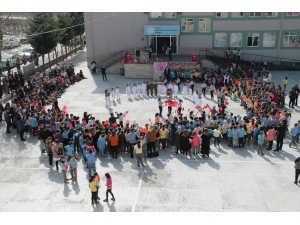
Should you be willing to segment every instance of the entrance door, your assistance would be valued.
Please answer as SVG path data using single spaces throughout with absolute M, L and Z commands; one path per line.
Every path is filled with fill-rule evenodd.
M 158 35 L 157 40 L 157 53 L 160 54 L 165 54 L 165 52 L 168 45 L 169 47 L 170 41 L 170 37 L 159 37 Z
M 177 53 L 177 36 L 172 36 L 171 39 L 171 45 L 172 53 L 178 54 Z
M 149 44 L 150 42 L 149 46 L 150 45 L 152 49 L 152 53 L 154 54 L 158 53 L 156 51 L 157 48 L 156 43 L 156 36 L 150 36 L 149 39 Z

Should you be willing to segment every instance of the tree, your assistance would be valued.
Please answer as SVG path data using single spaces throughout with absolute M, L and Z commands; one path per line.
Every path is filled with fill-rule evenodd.
M 33 13 L 33 15 L 29 23 L 29 30 L 28 28 L 27 34 L 30 38 L 29 37 L 29 42 L 34 49 L 38 54 L 42 55 L 43 67 L 43 71 L 45 71 L 44 64 L 44 55 L 50 53 L 57 45 L 58 41 L 56 32 L 52 31 L 57 29 L 57 21 L 54 16 L 52 12 L 39 12 L 37 13 Z M 34 34 L 39 34 L 37 35 Z M 32 36 L 29 35 L 34 35 Z
M 67 46 L 73 38 L 74 36 L 74 29 L 63 29 L 74 25 L 73 18 L 69 12 L 65 12 L 67 13 L 59 13 L 57 17 L 58 19 L 58 28 L 63 30 L 58 31 L 58 35 L 59 43 L 65 46 L 65 51 L 67 54 Z
M 83 24 L 84 24 L 84 19 L 83 12 L 70 12 L 71 16 L 73 17 L 74 25 L 82 24 L 83 25 L 76 26 L 73 28 L 72 28 L 74 31 L 74 35 L 75 37 L 80 36 L 80 43 L 81 47 L 83 45 L 83 41 L 82 36 L 85 31 L 85 28 Z M 75 40 L 75 53 L 76 51 L 76 38 Z

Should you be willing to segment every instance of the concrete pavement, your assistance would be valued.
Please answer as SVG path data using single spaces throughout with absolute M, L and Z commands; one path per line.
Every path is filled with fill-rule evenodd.
M 184 157 L 177 155 L 169 149 L 160 152 L 160 157 L 147 160 L 147 166 L 143 169 L 137 168 L 135 159 L 131 159 L 129 155 L 123 154 L 117 159 L 97 159 L 96 168 L 101 177 L 99 195 L 101 199 L 100 204 L 91 206 L 91 195 L 88 185 L 88 174 L 82 159 L 78 163 L 78 182 L 63 183 L 63 177 L 61 170 L 57 171 L 49 167 L 47 155 L 40 155 L 37 138 L 28 137 L 26 142 L 21 142 L 14 129 L 12 134 L 5 133 L 5 123 L 0 123 L 0 170 L 0 211 L 53 211 L 57 212 L 68 211 L 72 212 L 113 211 L 122 212 L 141 211 L 158 212 L 197 211 L 289 211 L 300 212 L 300 186 L 294 185 L 294 159 L 299 156 L 299 147 L 289 147 L 290 138 L 284 140 L 283 152 L 271 152 L 264 150 L 265 157 L 257 156 L 256 148 L 248 146 L 240 149 L 230 149 L 222 142 L 219 149 L 211 145 L 210 158 L 190 157 Z M 108 81 L 103 82 L 101 74 L 91 75 L 86 65 L 84 50 L 71 60 L 78 72 L 81 68 L 88 79 L 71 86 L 59 101 L 60 108 L 66 104 L 68 112 L 82 117 L 84 111 L 91 113 L 99 120 L 108 120 L 109 110 L 105 108 L 104 89 L 119 86 L 122 100 L 113 106 L 113 111 L 121 112 L 130 111 L 124 120 L 135 121 L 142 126 L 148 122 L 148 117 L 154 122 L 154 116 L 158 109 L 157 98 L 152 97 L 141 100 L 132 100 L 128 101 L 125 92 L 126 83 L 140 83 L 144 81 L 140 79 L 126 79 L 118 74 L 107 74 Z M 292 85 L 299 82 L 299 72 L 281 72 L 273 71 L 272 75 L 276 84 L 282 84 L 283 77 L 288 75 L 289 79 L 288 91 Z M 106 192 L 104 173 L 111 173 L 113 184 L 113 191 L 116 201 L 103 202 Z M 236 103 L 231 101 L 227 111 L 244 115 L 245 111 Z M 183 99 L 184 114 L 193 109 L 194 105 L 188 99 Z M 293 110 L 287 109 L 292 112 L 291 125 L 298 120 L 297 115 L 300 110 L 299 106 Z M 217 104 L 208 98 L 204 98 L 204 103 Z M 166 116 L 166 107 L 162 114 Z

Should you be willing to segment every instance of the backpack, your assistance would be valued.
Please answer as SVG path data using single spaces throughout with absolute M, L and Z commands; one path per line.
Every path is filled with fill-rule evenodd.
M 63 149 L 61 148 L 59 148 L 57 152 L 57 155 L 63 155 Z

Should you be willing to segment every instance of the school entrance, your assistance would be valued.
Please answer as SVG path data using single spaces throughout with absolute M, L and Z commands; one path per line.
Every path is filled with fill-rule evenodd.
M 147 37 L 148 46 L 151 46 L 153 55 L 160 55 L 165 54 L 167 47 L 171 47 L 172 50 L 172 54 L 177 54 L 178 52 L 178 42 L 179 30 L 179 26 L 163 26 L 149 25 L 145 25 L 144 28 L 144 34 L 148 36 Z
M 148 38 L 148 42 L 152 49 L 152 53 L 155 55 L 158 55 L 165 54 L 167 47 L 169 47 L 170 46 L 172 50 L 172 54 L 177 54 L 178 52 L 177 48 L 178 44 L 178 36 L 171 36 L 173 35 L 165 36 L 160 36 L 156 35 L 158 36 L 149 36 Z

